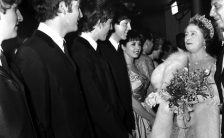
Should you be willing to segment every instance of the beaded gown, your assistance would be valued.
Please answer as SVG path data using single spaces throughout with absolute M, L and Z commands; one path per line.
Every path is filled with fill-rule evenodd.
M 129 68 L 128 69 L 129 78 L 130 80 L 132 89 L 132 93 L 133 97 L 139 101 L 148 112 L 149 109 L 144 102 L 144 101 L 146 97 L 148 85 L 148 81 L 149 81 L 146 76 L 143 75 L 139 72 L 134 71 Z M 147 120 L 139 115 L 135 112 L 134 111 L 135 123 L 135 128 L 134 137 L 137 138 L 148 138 L 150 137 L 151 127 L 151 123 Z

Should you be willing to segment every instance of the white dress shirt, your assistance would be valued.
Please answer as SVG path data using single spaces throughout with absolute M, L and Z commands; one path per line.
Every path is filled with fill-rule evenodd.
M 56 32 L 44 23 L 41 22 L 38 27 L 38 31 L 39 30 L 46 34 L 58 45 L 60 49 L 64 52 L 64 48 L 63 44 L 65 40 L 63 39 L 65 38 L 63 38 Z
M 120 43 L 114 40 L 114 39 L 110 37 L 109 40 L 116 50 L 118 50 L 119 44 Z
M 96 52 L 97 48 L 97 42 L 91 37 L 89 33 L 87 33 L 83 32 L 83 34 L 82 32 L 80 36 L 88 41 L 92 47 L 93 47 Z

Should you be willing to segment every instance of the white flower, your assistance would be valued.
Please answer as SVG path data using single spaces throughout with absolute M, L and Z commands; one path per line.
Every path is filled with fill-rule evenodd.
M 207 75 L 211 74 L 210 73 L 210 70 L 209 69 L 205 69 L 206 76 Z
M 153 107 L 157 104 L 159 104 L 161 100 L 160 96 L 157 92 L 153 92 L 149 94 L 145 100 L 146 104 L 147 104 L 151 107 Z

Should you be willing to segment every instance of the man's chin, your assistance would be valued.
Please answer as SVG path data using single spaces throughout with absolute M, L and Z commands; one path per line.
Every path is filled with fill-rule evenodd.
M 6 40 L 11 39 L 17 37 L 17 32 L 14 32 L 14 33 L 10 35 L 10 36 L 6 38 Z
M 127 38 L 127 36 L 123 36 L 122 39 L 122 40 L 126 40 Z
M 100 39 L 101 41 L 105 41 L 106 39 L 106 37 Z

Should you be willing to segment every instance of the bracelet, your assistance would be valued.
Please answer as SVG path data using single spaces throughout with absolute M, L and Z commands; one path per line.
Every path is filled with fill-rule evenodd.
M 178 128 L 183 129 L 188 129 L 190 127 L 179 127 L 178 125 Z

